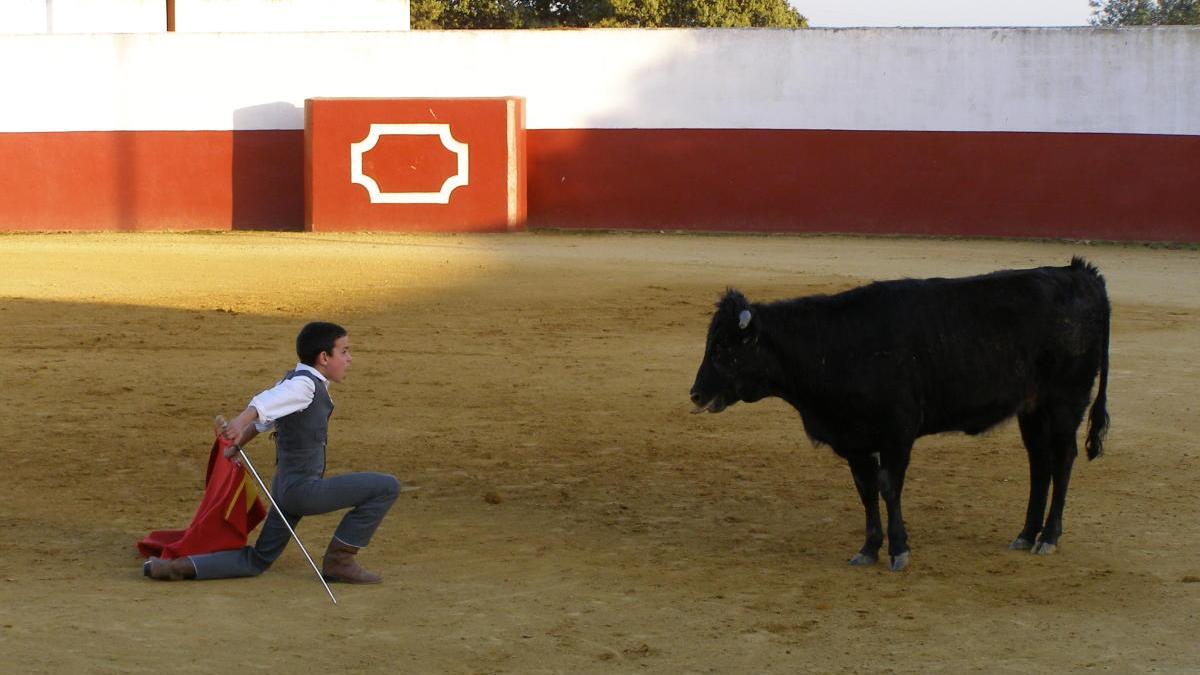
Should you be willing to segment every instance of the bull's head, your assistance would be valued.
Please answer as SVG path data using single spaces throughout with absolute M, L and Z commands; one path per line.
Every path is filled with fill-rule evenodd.
M 770 394 L 768 387 L 771 358 L 763 349 L 760 340 L 761 328 L 756 316 L 757 311 L 740 292 L 730 288 L 718 303 L 708 330 L 705 354 L 696 376 L 690 395 L 695 406 L 694 413 L 709 412 L 716 413 L 739 401 L 754 402 Z

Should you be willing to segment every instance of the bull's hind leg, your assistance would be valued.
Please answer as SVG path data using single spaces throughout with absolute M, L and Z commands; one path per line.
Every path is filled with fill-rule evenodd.
M 1024 526 L 1019 535 L 1010 543 L 1010 549 L 1019 550 L 1029 550 L 1033 548 L 1041 531 L 1052 470 L 1049 416 L 1042 410 L 1021 413 L 1018 419 L 1022 438 L 1027 451 L 1030 477 L 1030 488 L 1026 516 Z
M 1062 520 L 1070 477 L 1074 461 L 1078 453 L 1076 435 L 1086 407 L 1088 391 L 1080 387 L 1079 391 L 1056 391 L 1054 396 L 1048 396 L 1039 410 L 1019 414 L 1019 421 L 1023 440 L 1028 452 L 1030 467 L 1030 492 L 1024 529 L 1009 547 L 1014 549 L 1029 550 L 1036 554 L 1049 554 L 1055 551 L 1062 532 Z M 1049 512 L 1045 512 L 1047 492 L 1052 483 L 1053 487 Z
M 872 565 L 878 561 L 878 552 L 882 545 L 883 533 L 879 509 L 878 463 L 874 456 L 851 458 L 849 463 L 856 487 L 863 505 L 866 517 L 866 534 L 865 541 L 860 551 L 849 560 L 850 565 Z
M 1062 520 L 1073 464 L 1078 452 L 1076 434 L 1083 417 L 1087 392 L 1080 397 L 1076 397 L 1053 408 L 1050 417 L 1050 437 L 1053 486 L 1050 509 L 1038 540 L 1032 549 L 1034 554 L 1049 554 L 1055 551 L 1062 532 Z

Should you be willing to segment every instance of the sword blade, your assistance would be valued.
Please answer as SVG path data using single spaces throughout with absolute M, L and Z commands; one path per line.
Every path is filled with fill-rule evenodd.
M 278 515 L 293 538 L 304 554 L 333 603 L 337 605 L 337 600 L 332 592 L 314 561 L 277 504 L 245 452 L 240 446 L 235 446 L 244 465 L 251 473 L 262 491 L 268 498 L 273 508 Z

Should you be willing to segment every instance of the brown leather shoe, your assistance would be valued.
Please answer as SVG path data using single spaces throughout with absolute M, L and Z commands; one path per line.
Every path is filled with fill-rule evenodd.
M 143 565 L 143 575 L 156 580 L 173 581 L 196 578 L 196 570 L 190 559 L 186 557 L 167 560 L 151 556 Z
M 330 543 L 323 557 L 322 575 L 328 581 L 355 584 L 373 584 L 382 582 L 381 576 L 364 569 L 355 561 L 355 556 L 359 549 L 334 539 Z

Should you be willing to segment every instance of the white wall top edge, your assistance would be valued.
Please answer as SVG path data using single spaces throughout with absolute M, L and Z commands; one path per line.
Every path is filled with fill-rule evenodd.
M 408 30 L 410 23 L 408 0 L 239 0 L 175 0 L 175 30 L 179 32 L 235 31 L 240 32 L 348 31 Z M 166 31 L 167 5 L 161 0 L 1 0 L 0 5 L 0 33 L 47 34 L 94 33 L 160 33 Z
M 303 125 L 303 101 L 312 97 L 526 97 L 529 129 L 616 128 L 710 128 L 1200 134 L 1200 28 L 1103 29 L 1083 28 L 993 29 L 863 29 L 733 30 L 423 31 L 404 32 L 31 35 L 0 36 L 0 63 L 15 64 L 0 71 L 0 88 L 8 104 L 0 109 L 0 131 L 300 129 Z
M 406 0 L 269 0 L 176 0 L 175 30 L 181 32 L 207 32 L 226 31 L 249 32 L 362 31 L 408 31 L 410 24 L 410 3 Z

